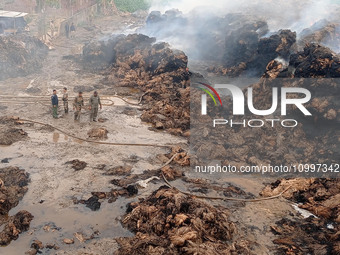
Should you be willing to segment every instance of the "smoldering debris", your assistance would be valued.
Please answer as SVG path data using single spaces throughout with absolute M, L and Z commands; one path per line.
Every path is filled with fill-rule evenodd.
M 294 68 L 294 72 L 293 77 L 314 78 L 322 77 L 329 78 L 340 78 L 340 55 L 335 53 L 328 48 L 319 45 L 314 43 L 311 43 L 306 45 L 302 51 L 292 54 L 290 58 L 289 65 Z
M 152 11 L 147 18 L 145 26 L 139 30 L 140 32 L 147 35 L 156 37 L 158 41 L 168 41 L 172 46 L 183 50 L 191 59 L 208 60 L 212 60 L 217 61 L 221 60 L 221 52 L 223 52 L 225 45 L 225 36 L 231 31 L 238 28 L 239 23 L 249 23 L 253 22 L 254 18 L 240 14 L 229 14 L 225 17 L 221 17 L 207 10 L 206 10 L 204 14 L 200 13 L 191 15 L 184 15 L 181 11 L 174 9 L 166 11 L 163 15 L 158 11 Z
M 294 45 L 296 41 L 296 33 L 289 30 L 283 30 L 267 38 L 253 38 L 255 31 L 250 31 L 246 33 L 238 31 L 230 36 L 243 36 L 246 38 L 227 38 L 226 43 L 230 44 L 230 42 L 235 43 L 231 47 L 231 52 L 229 49 L 225 52 L 223 64 L 225 68 L 239 67 L 239 68 L 231 71 L 236 71 L 236 75 L 246 72 L 250 72 L 253 76 L 261 76 L 263 73 L 269 61 L 277 58 L 288 59 L 293 50 Z M 226 71 L 227 72 L 234 76 L 232 72 Z
M 302 47 L 309 43 L 314 43 L 321 44 L 321 45 L 329 47 L 335 51 L 339 53 L 340 51 L 339 44 L 340 46 L 340 23 L 334 22 L 330 22 L 325 19 L 323 19 L 315 23 L 310 27 L 303 30 L 299 35 L 299 45 Z
M 38 39 L 38 38 L 22 34 L 17 34 L 19 35 L 0 36 L 0 80 L 3 80 L 9 78 L 24 76 L 35 72 L 42 67 L 43 60 L 46 56 L 48 51 L 48 47 Z
M 261 25 L 261 24 L 256 23 L 251 25 L 246 25 L 240 29 L 232 32 L 226 38 L 226 45 L 222 62 L 222 66 L 212 66 L 207 69 L 207 71 L 222 75 L 227 75 L 231 77 L 236 77 L 242 75 L 259 77 L 264 73 L 269 62 L 274 59 L 279 58 L 285 60 L 289 59 L 290 55 L 294 52 L 296 40 L 296 33 L 289 30 L 281 30 L 269 37 L 261 38 L 257 31 Z
M 163 13 L 153 8 L 148 17 L 145 25 L 139 32 L 156 37 L 157 41 L 168 41 L 172 46 L 182 50 L 189 56 L 190 60 L 209 61 L 215 62 L 208 68 L 208 72 L 235 77 L 240 75 L 250 77 L 260 77 L 269 61 L 279 57 L 287 61 L 290 54 L 307 44 L 313 42 L 329 47 L 333 50 L 339 52 L 339 35 L 340 27 L 338 17 L 339 9 L 330 6 L 335 5 L 329 1 L 318 4 L 314 1 L 307 1 L 303 3 L 289 2 L 281 3 L 279 8 L 271 1 L 262 2 L 256 1 L 249 3 L 241 4 L 240 2 L 227 4 L 220 1 L 212 7 L 213 3 L 209 3 L 209 8 L 205 3 L 194 1 L 179 1 L 183 4 L 191 2 L 187 8 L 177 2 L 176 4 L 185 9 L 189 8 L 190 12 L 182 13 L 182 9 L 169 9 Z M 164 4 L 157 7 L 173 6 L 170 4 Z M 304 10 L 313 15 L 305 15 Z M 321 11 L 326 9 L 333 11 Z
M 143 109 L 142 120 L 151 123 L 159 129 L 165 129 L 172 133 L 179 135 L 183 135 L 189 128 L 189 88 L 190 84 L 189 79 L 189 73 L 187 69 L 187 56 L 181 51 L 171 49 L 169 45 L 165 43 L 160 43 L 154 44 L 156 39 L 140 34 L 132 34 L 127 36 L 123 35 L 116 35 L 106 41 L 90 43 L 84 46 L 83 55 L 83 62 L 84 67 L 91 70 L 95 70 L 99 67 L 104 69 L 107 75 L 105 81 L 106 85 L 117 87 L 127 87 L 140 89 L 144 94 L 142 102 L 144 103 Z
M 13 208 L 17 206 L 20 201 L 27 191 L 27 186 L 29 181 L 29 177 L 27 173 L 23 170 L 16 167 L 8 167 L 0 169 L 0 179 L 2 184 L 0 188 L 0 224 L 1 228 L 0 237 L 0 245 L 8 245 L 12 240 L 16 240 L 19 236 L 19 234 L 29 229 L 30 223 L 34 216 L 28 212 L 23 210 L 19 212 L 12 216 L 8 216 L 9 211 Z
M 281 78 L 287 77 L 294 78 L 307 78 L 299 86 L 304 87 L 313 92 L 313 99 L 304 106 L 312 113 L 315 118 L 315 122 L 327 121 L 329 125 L 332 125 L 340 122 L 340 115 L 338 112 L 340 105 L 338 98 L 340 94 L 340 87 L 336 78 L 340 78 L 340 55 L 333 52 L 328 48 L 313 43 L 305 46 L 304 50 L 290 56 L 289 66 L 284 69 L 279 71 L 274 77 Z M 313 80 L 308 78 L 319 78 Z M 268 70 L 270 73 L 270 66 Z

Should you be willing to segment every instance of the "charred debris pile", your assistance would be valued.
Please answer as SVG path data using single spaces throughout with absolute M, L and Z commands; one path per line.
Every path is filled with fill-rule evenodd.
M 141 32 L 147 35 L 154 36 L 159 40 L 166 40 L 183 49 L 190 59 L 195 59 L 201 61 L 212 61 L 215 63 L 208 68 L 207 71 L 215 74 L 232 77 L 244 76 L 249 77 L 260 77 L 265 72 L 267 64 L 272 60 L 277 59 L 283 62 L 288 62 L 291 54 L 301 50 L 309 43 L 314 43 L 329 47 L 334 50 L 339 51 L 340 33 L 340 24 L 336 22 L 331 22 L 323 19 L 316 22 L 311 26 L 298 33 L 287 29 L 274 32 L 269 30 L 267 21 L 261 18 L 255 16 L 238 13 L 230 13 L 223 16 L 218 16 L 213 12 L 206 10 L 202 13 L 198 11 L 193 13 L 185 14 L 177 10 L 170 10 L 162 14 L 158 11 L 154 11 L 150 13 Z
M 48 47 L 36 37 L 26 35 L 22 34 L 18 34 L 19 35 L 0 36 L 0 80 L 3 80 L 9 78 L 24 76 L 31 74 L 35 72 L 42 67 L 42 63 L 48 52 Z
M 176 37 L 181 42 L 180 46 L 183 48 L 190 58 L 202 61 L 215 61 L 217 64 L 208 68 L 208 72 L 213 72 L 221 75 L 236 76 L 247 74 L 249 76 L 261 76 L 265 69 L 268 62 L 276 58 L 287 59 L 294 49 L 296 41 L 296 33 L 289 30 L 281 30 L 270 35 L 267 22 L 255 16 L 232 13 L 228 14 L 224 17 L 220 17 L 208 12 L 204 14 L 192 15 L 185 15 L 173 9 L 162 14 L 156 11 L 150 13 L 147 19 L 145 27 L 141 31 L 144 33 L 155 36 L 159 39 Z
M 229 219 L 229 212 L 224 208 L 218 208 L 210 205 L 198 199 L 186 196 L 173 189 L 162 186 L 150 196 L 140 202 L 134 203 L 130 205 L 127 212 L 122 221 L 125 226 L 137 235 L 130 237 L 117 239 L 120 247 L 116 254 L 223 254 L 252 254 L 249 247 L 251 246 L 249 242 L 241 238 L 237 238 L 237 233 L 235 225 Z
M 86 44 L 83 50 L 83 63 L 86 68 L 91 70 L 98 69 L 105 70 L 107 74 L 105 84 L 116 87 L 125 87 L 134 88 L 140 90 L 143 95 L 144 111 L 142 115 L 142 120 L 151 123 L 158 129 L 165 129 L 174 134 L 181 135 L 185 135 L 189 128 L 189 88 L 190 84 L 189 79 L 189 74 L 187 70 L 187 57 L 184 52 L 172 49 L 167 43 L 155 43 L 156 39 L 140 34 L 132 34 L 130 35 L 117 35 L 107 40 Z
M 225 125 L 213 129 L 211 124 L 214 119 L 228 119 L 232 114 L 233 105 L 231 97 L 225 98 L 224 106 L 217 109 L 208 100 L 208 115 L 200 115 L 200 109 L 193 110 L 191 136 L 191 140 L 195 142 L 195 150 L 198 158 L 205 157 L 224 160 L 224 164 L 239 165 L 288 164 L 292 162 L 307 163 L 314 162 L 318 158 L 318 163 L 335 162 L 340 158 L 339 145 L 339 139 L 333 139 L 339 135 L 338 125 L 340 121 L 339 116 L 339 104 L 340 88 L 338 80 L 340 73 L 340 56 L 326 48 L 315 44 L 308 44 L 303 51 L 291 55 L 288 68 L 278 61 L 274 60 L 267 65 L 267 70 L 259 82 L 252 85 L 253 93 L 253 104 L 256 109 L 269 109 L 272 104 L 272 87 L 297 87 L 308 88 L 314 97 L 304 106 L 311 112 L 313 116 L 304 116 L 299 109 L 290 107 L 287 111 L 287 118 L 300 120 L 296 128 L 286 128 L 278 124 L 273 129 L 271 125 L 266 125 L 261 128 L 241 127 L 229 128 L 227 133 Z M 200 101 L 199 91 L 192 89 L 192 107 L 200 107 Z M 271 115 L 265 117 L 272 119 L 281 119 L 281 111 L 276 111 Z M 247 118 L 252 119 L 260 118 L 246 111 Z M 242 122 L 242 117 L 234 116 L 234 121 Z M 208 124 L 203 128 L 194 128 L 198 126 L 202 127 L 202 123 Z M 218 154 L 214 149 L 218 145 Z

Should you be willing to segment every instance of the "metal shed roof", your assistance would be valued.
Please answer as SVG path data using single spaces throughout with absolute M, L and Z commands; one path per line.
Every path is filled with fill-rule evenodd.
M 23 17 L 27 15 L 28 13 L 21 12 L 17 12 L 9 11 L 0 10 L 0 17 L 5 17 L 12 18 Z

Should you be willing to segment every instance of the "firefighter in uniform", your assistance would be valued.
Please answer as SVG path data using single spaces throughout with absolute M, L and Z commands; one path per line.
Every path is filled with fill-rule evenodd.
M 90 121 L 96 121 L 94 122 L 98 121 L 96 120 L 98 112 L 98 108 L 99 106 L 101 110 L 102 108 L 102 106 L 99 95 L 98 94 L 96 90 L 93 95 L 90 97 L 89 104 L 89 110 L 91 110 L 90 119 Z
M 75 97 L 74 101 L 73 108 L 75 111 L 74 116 L 74 120 L 78 121 L 80 120 L 81 110 L 84 105 L 84 100 L 82 95 L 82 91 L 81 93 L 80 91 L 77 97 Z

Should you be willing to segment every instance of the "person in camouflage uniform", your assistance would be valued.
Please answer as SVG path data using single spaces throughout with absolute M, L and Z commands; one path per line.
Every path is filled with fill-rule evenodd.
M 90 121 L 96 121 L 94 122 L 98 121 L 96 120 L 98 112 L 98 107 L 99 105 L 101 110 L 102 108 L 102 106 L 99 95 L 98 94 L 96 90 L 93 95 L 90 97 L 89 104 L 89 108 L 91 111 L 90 117 Z
M 74 120 L 78 121 L 80 120 L 81 110 L 84 105 L 84 100 L 82 94 L 82 92 L 79 92 L 78 96 L 76 97 L 75 98 L 73 106 L 73 108 L 75 111 L 74 116 Z
M 65 86 L 63 89 L 63 99 L 62 97 L 64 108 L 65 114 L 69 113 L 68 112 L 68 96 L 67 89 Z
M 53 118 L 56 118 L 57 120 L 58 116 L 58 98 L 56 90 L 54 89 L 53 91 L 53 95 L 51 97 L 52 108 L 52 112 Z

